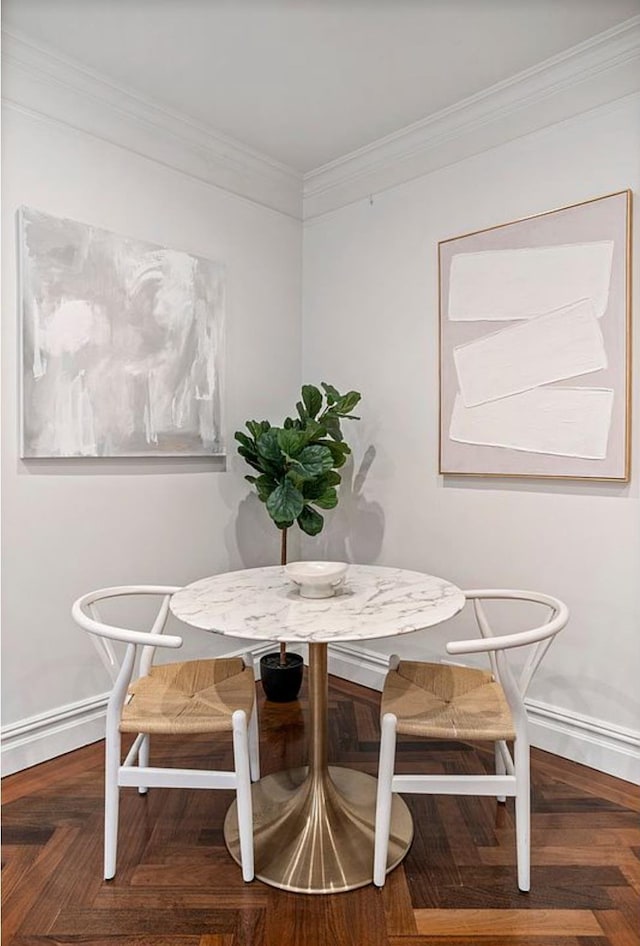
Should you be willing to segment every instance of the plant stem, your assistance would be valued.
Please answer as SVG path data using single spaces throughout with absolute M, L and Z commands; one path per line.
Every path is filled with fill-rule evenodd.
M 281 561 L 280 563 L 283 567 L 287 562 L 287 539 L 288 529 L 281 529 Z M 280 666 L 286 666 L 286 642 L 281 642 L 280 645 L 280 661 L 279 659 Z

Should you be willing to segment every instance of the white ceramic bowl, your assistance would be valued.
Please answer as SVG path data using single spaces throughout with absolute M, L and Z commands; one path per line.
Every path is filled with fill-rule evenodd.
M 300 595 L 309 598 L 325 598 L 333 596 L 337 587 L 342 583 L 349 567 L 347 563 L 339 562 L 315 561 L 291 562 L 284 567 L 287 577 L 300 586 Z

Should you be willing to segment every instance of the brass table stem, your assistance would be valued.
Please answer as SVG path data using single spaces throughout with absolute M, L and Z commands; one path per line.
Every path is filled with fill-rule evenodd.
M 262 779 L 253 786 L 255 865 L 257 878 L 271 885 L 291 891 L 307 893 L 331 893 L 354 889 L 372 882 L 376 779 L 359 771 L 328 765 L 328 684 L 326 643 L 310 643 L 309 648 L 309 700 L 310 710 L 309 767 L 280 772 Z M 408 808 L 399 796 L 394 796 L 388 862 L 388 871 L 396 866 L 406 854 L 413 836 L 413 824 Z M 235 860 L 239 862 L 239 845 L 235 801 L 227 815 L 224 829 L 226 844 Z
M 310 643 L 309 648 L 309 695 L 310 717 L 311 726 L 309 759 L 310 763 L 310 774 L 312 778 L 326 774 L 328 770 L 328 735 L 327 731 L 328 709 L 328 686 L 327 643 Z

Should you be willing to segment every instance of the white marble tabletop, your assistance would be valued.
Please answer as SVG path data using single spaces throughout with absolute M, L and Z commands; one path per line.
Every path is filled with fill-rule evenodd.
M 278 566 L 240 570 L 202 579 L 180 590 L 171 599 L 171 611 L 187 624 L 233 637 L 286 642 L 330 642 L 360 640 L 393 636 L 416 631 L 435 625 L 453 616 L 464 607 L 464 595 L 457 587 L 444 579 L 414 571 L 378 566 L 350 565 L 343 584 L 332 598 L 310 599 L 301 597 L 297 586 L 286 577 L 283 567 Z

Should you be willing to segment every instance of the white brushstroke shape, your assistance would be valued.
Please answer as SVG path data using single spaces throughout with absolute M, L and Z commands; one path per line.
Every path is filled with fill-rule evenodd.
M 58 381 L 53 408 L 57 435 L 65 456 L 96 456 L 96 443 L 93 410 L 87 389 L 85 372 L 81 371 L 74 377 L 62 375 Z
M 612 240 L 587 243 L 455 254 L 451 261 L 448 306 L 448 318 L 452 321 L 502 320 L 529 319 L 545 314 L 583 298 L 591 299 L 595 317 L 601 318 L 607 309 L 614 244 Z
M 588 300 L 583 300 L 575 304 L 534 320 L 520 323 L 454 348 L 453 355 L 459 386 L 465 406 L 471 407 L 528 390 L 544 384 L 568 379 L 605 368 L 607 359 L 600 325 Z
M 543 387 L 472 408 L 465 407 L 460 396 L 456 397 L 450 425 L 449 436 L 452 441 L 469 444 L 508 448 L 516 451 L 598 460 L 606 458 L 614 395 L 613 389 L 578 387 Z

